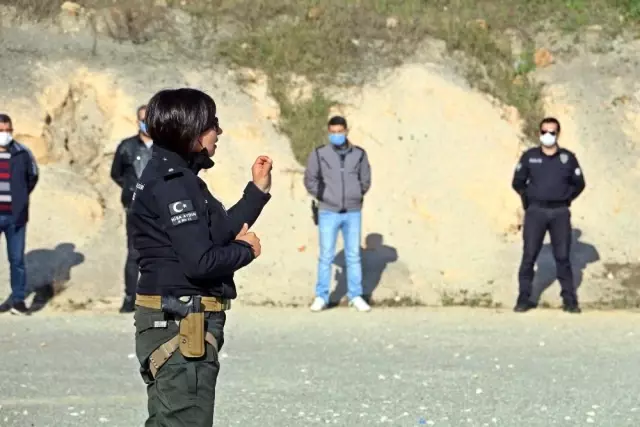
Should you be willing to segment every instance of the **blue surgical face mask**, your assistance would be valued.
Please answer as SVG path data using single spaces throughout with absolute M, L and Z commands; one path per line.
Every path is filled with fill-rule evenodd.
M 334 145 L 336 146 L 340 146 L 344 144 L 346 140 L 346 135 L 344 134 L 337 134 L 331 133 L 333 134 L 329 134 L 329 142 Z
M 147 132 L 147 128 L 145 123 L 143 122 L 145 121 L 139 121 L 139 128 L 141 132 L 146 134 Z

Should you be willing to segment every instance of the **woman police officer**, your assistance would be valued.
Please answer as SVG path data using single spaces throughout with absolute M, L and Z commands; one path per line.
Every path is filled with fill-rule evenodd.
M 219 201 L 211 195 L 205 184 L 197 175 L 200 170 L 210 168 L 218 137 L 222 132 L 217 120 L 215 101 L 205 93 L 193 89 L 161 90 L 149 102 L 145 121 L 150 135 L 154 142 L 153 154 L 136 187 L 130 214 L 135 248 L 139 253 L 140 276 L 137 287 L 135 320 L 136 332 L 136 351 L 148 392 L 148 418 L 144 426 L 180 426 L 201 427 L 213 425 L 215 387 L 220 366 L 217 354 L 224 342 L 223 331 L 229 300 L 237 297 L 233 274 L 260 255 L 261 248 L 259 238 L 248 229 L 257 219 L 270 196 L 272 162 L 267 156 L 259 156 L 252 168 L 253 181 L 246 186 L 242 199 L 227 211 Z

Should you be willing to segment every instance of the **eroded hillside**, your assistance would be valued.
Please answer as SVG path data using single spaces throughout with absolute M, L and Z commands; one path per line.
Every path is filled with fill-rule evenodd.
M 640 261 L 640 242 L 635 214 L 640 206 L 638 139 L 640 101 L 638 43 L 622 38 L 610 39 L 591 27 L 580 47 L 568 52 L 566 36 L 546 37 L 536 45 L 547 44 L 532 58 L 540 67 L 512 75 L 516 86 L 528 80 L 546 82 L 538 107 L 508 105 L 498 91 L 481 91 L 469 85 L 469 57 L 452 54 L 446 43 L 427 39 L 399 65 L 379 69 L 362 85 L 338 86 L 338 82 L 319 85 L 313 76 L 287 76 L 286 103 L 274 86 L 273 68 L 238 69 L 223 61 L 208 61 L 162 48 L 166 39 L 121 41 L 114 37 L 114 12 L 78 10 L 67 5 L 50 21 L 34 23 L 9 9 L 2 9 L 1 109 L 13 116 L 18 138 L 30 146 L 42 166 L 41 184 L 33 195 L 32 217 L 28 231 L 28 268 L 32 287 L 54 280 L 60 292 L 53 305 L 107 307 L 121 295 L 125 242 L 118 190 L 107 175 L 117 141 L 135 132 L 135 108 L 160 88 L 186 85 L 201 88 L 216 98 L 224 131 L 214 169 L 204 175 L 214 191 L 228 206 L 233 203 L 250 177 L 249 168 L 256 155 L 266 153 L 275 158 L 274 198 L 255 228 L 264 243 L 263 257 L 239 274 L 239 299 L 247 303 L 306 304 L 313 295 L 317 250 L 316 230 L 310 218 L 309 201 L 301 182 L 300 151 L 313 146 L 330 111 L 348 115 L 354 141 L 369 151 L 373 169 L 373 187 L 366 203 L 363 247 L 365 287 L 373 288 L 376 301 L 432 304 L 511 305 L 516 289 L 516 273 L 521 251 L 519 202 L 509 186 L 516 158 L 527 143 L 526 119 L 536 109 L 557 115 L 563 124 L 563 143 L 579 155 L 589 187 L 574 206 L 573 217 L 577 240 L 574 246 L 575 267 L 582 279 L 581 293 L 584 304 L 635 306 L 640 303 L 637 266 Z M 540 287 L 553 275 L 553 260 L 547 246 L 540 257 Z M 191 15 L 172 9 L 171 21 L 190 29 Z M 226 25 L 208 41 L 224 44 L 232 25 Z M 551 288 L 543 298 L 557 304 L 559 289 Z M 530 93 L 537 83 L 530 83 L 519 96 Z M 400 24 L 385 20 L 388 31 Z M 8 281 L 8 269 L 1 269 L 0 276 Z M 338 267 L 335 280 L 345 281 Z M 181 31 L 179 37 L 197 37 Z M 472 21 L 482 32 L 484 24 Z

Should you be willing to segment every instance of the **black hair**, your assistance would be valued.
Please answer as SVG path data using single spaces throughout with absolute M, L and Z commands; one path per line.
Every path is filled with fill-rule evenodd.
M 216 116 L 216 104 L 210 96 L 200 90 L 186 88 L 163 90 L 155 94 L 148 103 L 145 121 L 147 126 L 149 135 L 157 145 L 184 156 L 188 155 L 191 150 L 193 144 L 200 135 L 211 129 L 216 129 L 218 124 Z
M 9 115 L 0 113 L 0 123 L 6 123 L 12 126 L 12 121 Z
M 328 126 L 332 126 L 339 125 L 343 126 L 346 130 L 347 126 L 347 122 L 345 118 L 341 116 L 332 116 L 328 122 Z
M 560 133 L 561 129 L 560 123 L 556 118 L 552 117 L 544 117 L 546 118 L 542 119 L 539 125 L 539 129 L 541 129 L 543 124 L 548 123 L 552 123 L 556 125 L 557 129 L 557 133 Z
M 140 114 L 141 111 L 147 109 L 147 105 L 145 104 L 146 105 L 141 105 L 137 108 L 136 113 L 137 118 L 139 118 Z

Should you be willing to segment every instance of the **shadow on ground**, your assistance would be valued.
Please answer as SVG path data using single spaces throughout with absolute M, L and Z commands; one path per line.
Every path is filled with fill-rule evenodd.
M 589 263 L 593 263 L 600 260 L 600 256 L 594 245 L 579 240 L 583 233 L 578 229 L 573 230 L 571 253 L 571 260 L 574 277 L 574 283 L 577 290 L 582 285 L 583 281 L 584 271 Z M 538 302 L 543 294 L 556 280 L 556 268 L 551 243 L 544 244 L 537 261 L 537 268 L 533 285 L 533 295 L 534 301 Z M 558 285 L 558 293 L 561 291 Z
M 396 249 L 390 246 L 384 244 L 384 239 L 382 235 L 378 233 L 370 233 L 365 239 L 365 246 L 361 251 L 363 298 L 371 303 L 373 294 L 380 283 L 384 272 L 389 264 L 398 260 L 398 254 Z M 335 279 L 337 283 L 335 290 L 330 294 L 330 307 L 334 307 L 338 305 L 342 299 L 347 293 L 347 286 L 348 274 L 347 270 L 344 250 L 341 250 L 334 259 L 334 263 L 338 268 L 335 274 Z
M 30 309 L 31 312 L 36 312 L 44 308 L 50 301 L 55 296 L 62 292 L 65 288 L 71 277 L 71 269 L 85 261 L 84 254 L 75 251 L 75 245 L 71 243 L 62 243 L 57 245 L 54 249 L 38 249 L 30 251 L 26 254 L 27 282 L 27 297 L 33 294 L 33 300 Z

